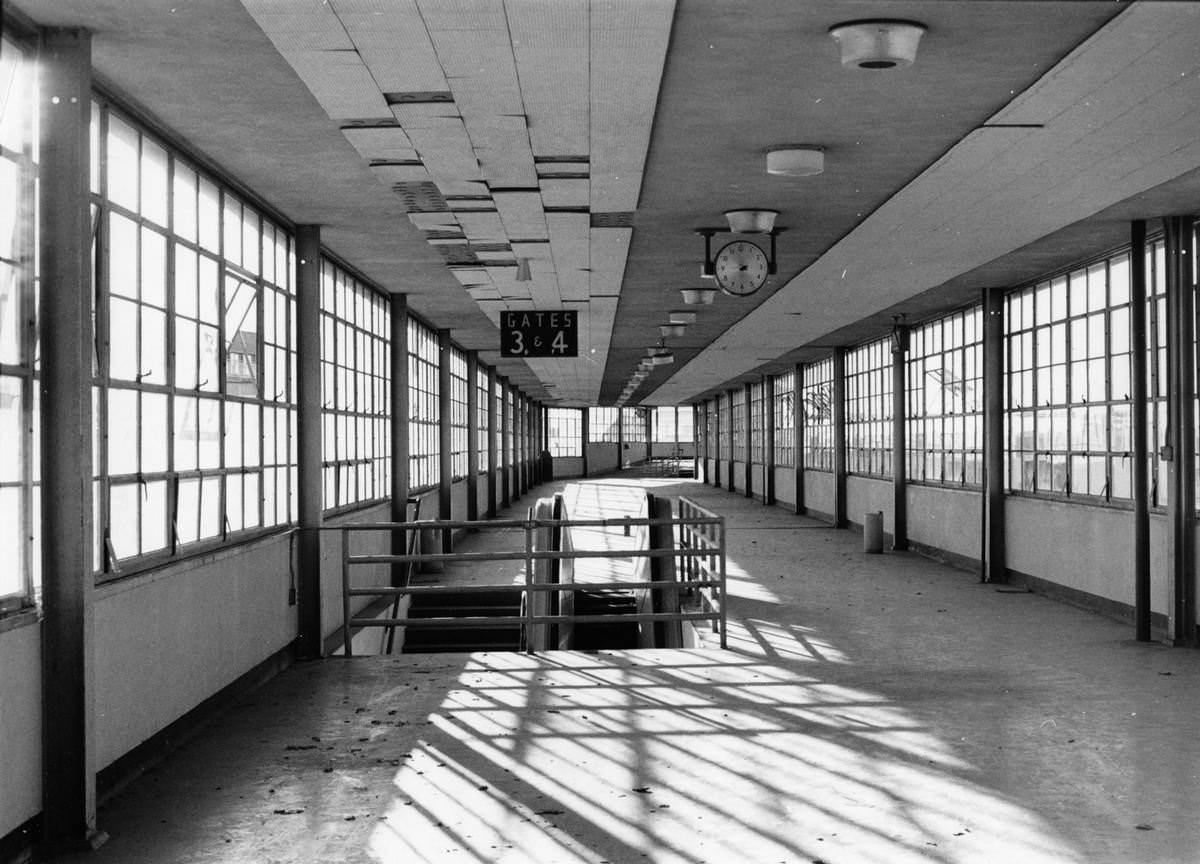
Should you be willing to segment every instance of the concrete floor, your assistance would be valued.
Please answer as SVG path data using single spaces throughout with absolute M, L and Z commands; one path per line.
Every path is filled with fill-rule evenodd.
M 863 555 L 860 538 L 696 483 L 646 480 L 664 495 L 682 492 L 727 515 L 730 543 L 730 650 L 337 658 L 294 666 L 104 807 L 99 820 L 112 839 L 85 860 L 94 864 L 280 862 L 604 862 L 773 862 L 970 862 L 1200 862 L 1200 653 L 1135 643 L 1127 626 L 1030 594 L 1001 592 L 969 575 L 909 554 Z

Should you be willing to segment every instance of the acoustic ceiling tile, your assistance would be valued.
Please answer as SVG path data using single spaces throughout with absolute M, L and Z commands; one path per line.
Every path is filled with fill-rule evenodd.
M 503 5 L 492 0 L 418 0 L 418 5 L 426 25 L 430 31 L 459 30 L 503 30 L 506 26 L 503 10 Z
M 542 206 L 540 195 L 536 192 L 505 192 L 497 190 L 493 194 L 500 217 L 508 236 L 515 239 L 546 239 L 548 235 L 545 215 Z
M 561 0 L 551 4 L 523 1 L 506 4 L 516 63 L 521 82 L 524 107 L 532 122 L 530 136 L 534 154 L 587 154 L 589 121 L 588 94 L 590 70 L 589 3 L 584 0 Z
M 403 129 L 395 127 L 346 127 L 342 129 L 344 135 L 365 160 L 393 160 L 398 161 L 416 158 L 415 150 Z
M 284 53 L 285 57 L 329 116 L 336 120 L 368 120 L 391 119 L 392 115 L 380 91 L 357 53 L 350 51 L 296 51 Z
M 589 203 L 590 183 L 589 179 L 564 179 L 542 178 L 538 181 L 544 207 L 587 207 Z
M 329 5 L 321 0 L 244 0 L 243 5 L 281 53 L 330 50 L 351 50 L 354 46 Z

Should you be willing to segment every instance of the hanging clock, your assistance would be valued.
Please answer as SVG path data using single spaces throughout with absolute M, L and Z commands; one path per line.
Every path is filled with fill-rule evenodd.
M 759 290 L 765 283 L 771 268 L 766 254 L 757 244 L 744 240 L 735 240 L 725 245 L 713 259 L 713 273 L 720 288 L 724 293 L 734 296 L 748 296 Z

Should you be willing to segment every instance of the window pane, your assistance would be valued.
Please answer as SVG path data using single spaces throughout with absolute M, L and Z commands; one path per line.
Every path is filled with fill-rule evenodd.
M 138 469 L 138 442 L 137 392 L 123 389 L 111 389 L 108 394 L 108 472 L 115 475 L 136 473 Z
M 166 500 L 167 484 L 165 480 L 143 483 L 142 519 L 141 521 L 142 537 L 141 553 L 145 553 L 162 549 L 167 545 L 166 520 Z
M 192 397 L 182 397 L 176 396 L 174 406 L 174 433 L 173 437 L 174 459 L 174 468 L 178 471 L 189 471 L 197 468 L 197 431 L 198 427 L 197 410 L 197 400 Z
M 176 234 L 192 242 L 197 241 L 197 179 L 194 171 L 175 160 L 174 165 L 174 198 L 173 205 L 174 221 L 173 228 Z
M 176 526 L 180 542 L 185 544 L 196 541 L 199 536 L 200 478 L 187 478 L 180 481 L 179 485 L 177 506 L 178 512 Z
M 120 118 L 110 112 L 108 116 L 108 130 L 106 155 L 107 159 L 107 196 L 111 201 L 135 212 L 139 209 L 138 171 L 139 163 L 139 133 Z
M 138 537 L 140 525 L 139 503 L 140 495 L 140 484 L 136 483 L 113 484 L 111 488 L 109 509 L 110 513 L 110 541 L 117 559 L 125 559 L 135 557 L 140 552 Z
M 141 181 L 141 212 L 147 218 L 164 227 L 167 223 L 167 155 L 165 150 L 153 141 L 144 138 L 142 142 Z

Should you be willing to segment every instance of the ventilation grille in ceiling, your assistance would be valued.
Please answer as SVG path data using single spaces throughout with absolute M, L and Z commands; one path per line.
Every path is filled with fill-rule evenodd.
M 591 213 L 590 227 L 594 228 L 633 228 L 633 212 L 603 212 L 601 213 Z
M 435 248 L 441 253 L 448 265 L 462 265 L 479 264 L 478 260 L 470 245 L 465 243 L 452 243 L 436 244 Z
M 417 91 L 415 92 L 387 92 L 383 94 L 388 105 L 424 103 L 450 103 L 454 101 L 452 93 L 443 91 Z
M 401 199 L 406 213 L 423 213 L 446 212 L 450 209 L 436 183 L 429 181 L 398 182 L 391 188 Z

